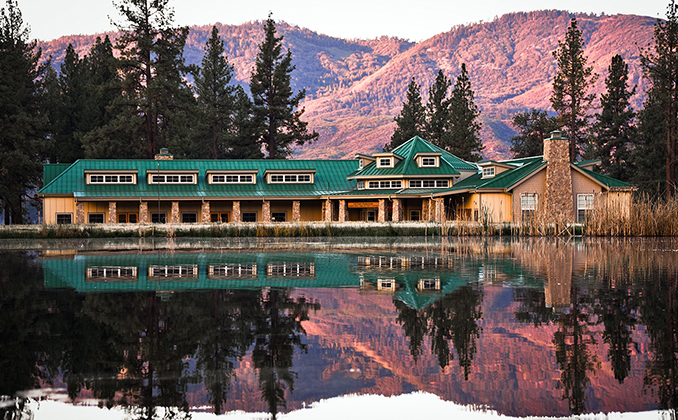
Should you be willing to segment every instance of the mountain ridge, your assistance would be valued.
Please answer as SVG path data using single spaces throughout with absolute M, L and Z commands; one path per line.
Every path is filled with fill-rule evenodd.
M 577 14 L 556 10 L 508 13 L 491 21 L 456 26 L 419 43 L 393 37 L 383 37 L 370 40 L 336 38 L 282 22 L 276 23 L 279 35 L 284 35 L 283 45 L 291 50 L 296 69 L 291 76 L 294 90 L 306 89 L 307 96 L 302 105 L 306 110 L 303 117 L 320 135 L 318 142 L 295 149 L 295 158 L 352 158 L 355 153 L 374 153 L 387 143 L 395 126 L 392 118 L 399 113 L 409 81 L 413 75 L 421 86 L 424 100 L 439 68 L 453 81 L 459 73 L 461 62 L 466 64 L 483 122 L 481 137 L 485 146 L 484 157 L 491 159 L 510 158 L 509 141 L 514 132 L 510 124 L 511 114 L 533 108 L 550 109 L 549 95 L 556 66 L 552 53 L 564 37 L 571 18 L 576 16 L 585 44 L 585 54 L 599 77 L 593 90 L 598 95 L 604 91 L 604 79 L 612 56 L 619 53 L 629 65 L 629 84 L 638 86 L 638 92 L 631 100 L 636 109 L 641 106 L 647 84 L 640 65 L 640 49 L 650 44 L 656 19 L 642 16 Z M 263 36 L 262 21 L 234 25 L 216 24 L 225 46 L 225 53 L 235 70 L 234 81 L 246 87 Z M 57 70 L 69 42 L 80 55 L 87 53 L 99 34 L 61 37 L 51 41 L 37 41 L 45 58 L 51 56 Z M 212 25 L 191 26 L 184 54 L 187 63 L 199 65 Z M 110 32 L 114 39 L 117 33 Z

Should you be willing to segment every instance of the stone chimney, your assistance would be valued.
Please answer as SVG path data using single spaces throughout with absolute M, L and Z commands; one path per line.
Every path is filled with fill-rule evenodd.
M 547 221 L 553 222 L 568 223 L 574 221 L 574 202 L 572 194 L 572 182 L 569 152 L 569 139 L 562 137 L 560 131 L 553 131 L 550 138 L 544 140 L 544 154 L 543 159 L 547 162 L 546 177 L 546 185 L 544 197 L 544 210 Z
M 173 155 L 169 153 L 168 149 L 166 148 L 160 148 L 160 153 L 155 155 L 155 160 L 173 160 Z

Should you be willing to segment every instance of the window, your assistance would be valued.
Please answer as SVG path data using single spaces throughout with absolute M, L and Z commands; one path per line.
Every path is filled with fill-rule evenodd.
M 255 212 L 243 212 L 242 215 L 242 221 L 245 222 L 256 222 L 257 220 L 257 213 Z
M 494 177 L 495 175 L 495 167 L 484 167 L 482 170 L 482 177 L 485 178 L 490 177 Z
M 195 174 L 190 174 L 188 175 L 151 175 L 151 184 L 190 184 L 195 183 Z
M 89 184 L 134 184 L 134 176 L 131 174 L 89 174 Z
M 433 167 L 437 166 L 437 159 L 434 157 L 422 157 L 421 160 L 421 166 L 424 167 Z
M 315 266 L 313 262 L 290 263 L 280 262 L 267 264 L 266 276 L 277 277 L 315 277 Z
M 57 213 L 56 216 L 56 223 L 59 224 L 72 224 L 72 214 L 70 213 Z
M 526 193 L 521 195 L 521 216 L 523 222 L 527 222 L 533 219 L 538 205 L 538 197 L 536 193 Z
M 441 289 L 440 284 L 440 279 L 421 279 L 419 280 L 418 289 L 421 291 L 434 290 L 439 290 Z
M 197 213 L 193 212 L 187 212 L 181 214 L 181 222 L 184 223 L 196 223 L 197 221 Z
M 357 183 L 357 187 L 360 191 L 361 190 L 365 189 L 365 181 L 358 181 Z
M 392 167 L 392 159 L 390 158 L 379 158 L 378 162 L 378 166 L 381 167 Z
M 284 212 L 272 212 L 271 215 L 271 220 L 274 222 L 285 222 L 286 220 L 286 213 Z
M 277 174 L 270 174 L 270 183 L 311 183 L 311 174 L 287 174 L 283 175 Z
M 224 278 L 228 278 L 257 277 L 257 266 L 254 262 L 250 264 L 213 264 L 208 267 L 208 273 L 209 277 Z
M 88 223 L 104 223 L 104 213 L 89 213 L 88 216 Z
M 377 218 L 376 215 L 376 211 L 367 211 L 366 214 L 366 221 L 371 222 L 375 222 Z
M 409 182 L 410 188 L 449 188 L 449 180 L 410 180 Z
M 138 214 L 136 213 L 118 213 L 118 223 L 137 223 L 138 221 Z
M 594 207 L 594 194 L 577 194 L 577 222 L 586 222 L 590 218 L 592 211 Z
M 137 279 L 137 267 L 113 266 L 100 266 L 98 267 L 91 267 L 87 268 L 87 279 L 90 280 L 121 279 L 121 280 L 128 279 Z
M 166 223 L 166 213 L 151 213 L 151 222 L 154 223 Z
M 363 169 L 363 161 L 361 158 L 359 161 L 359 168 L 358 168 L 359 170 Z
M 220 222 L 224 223 L 228 223 L 230 219 L 229 214 L 230 213 L 224 212 L 215 212 L 211 213 L 210 218 L 211 222 L 215 223 Z
M 254 179 L 252 174 L 227 174 L 229 175 L 223 174 L 212 174 L 211 177 L 211 184 L 225 184 L 248 183 L 253 183 L 253 179 Z
M 420 210 L 410 210 L 410 220 L 413 221 L 420 221 L 421 219 L 420 214 Z
M 378 279 L 377 282 L 377 289 L 380 291 L 395 291 L 396 285 L 395 279 L 389 279 L 391 278 L 387 279 Z
M 368 184 L 369 189 L 389 189 L 402 188 L 402 182 L 401 180 L 398 180 L 394 181 L 369 181 Z
M 149 276 L 152 277 L 179 278 L 197 278 L 198 274 L 198 269 L 197 265 L 153 265 L 149 267 Z

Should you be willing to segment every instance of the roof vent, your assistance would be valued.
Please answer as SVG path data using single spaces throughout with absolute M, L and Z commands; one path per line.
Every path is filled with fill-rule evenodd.
M 155 155 L 155 160 L 173 160 L 173 155 L 169 153 L 168 149 L 166 148 L 160 148 L 160 153 Z

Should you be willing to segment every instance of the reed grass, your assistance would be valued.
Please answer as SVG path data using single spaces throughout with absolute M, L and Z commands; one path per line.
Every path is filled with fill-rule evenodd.
M 617 201 L 595 200 L 600 202 L 594 209 L 590 217 L 585 224 L 585 234 L 593 236 L 678 236 L 678 198 L 659 199 L 651 198 L 646 195 L 641 195 L 634 198 L 629 207 Z

